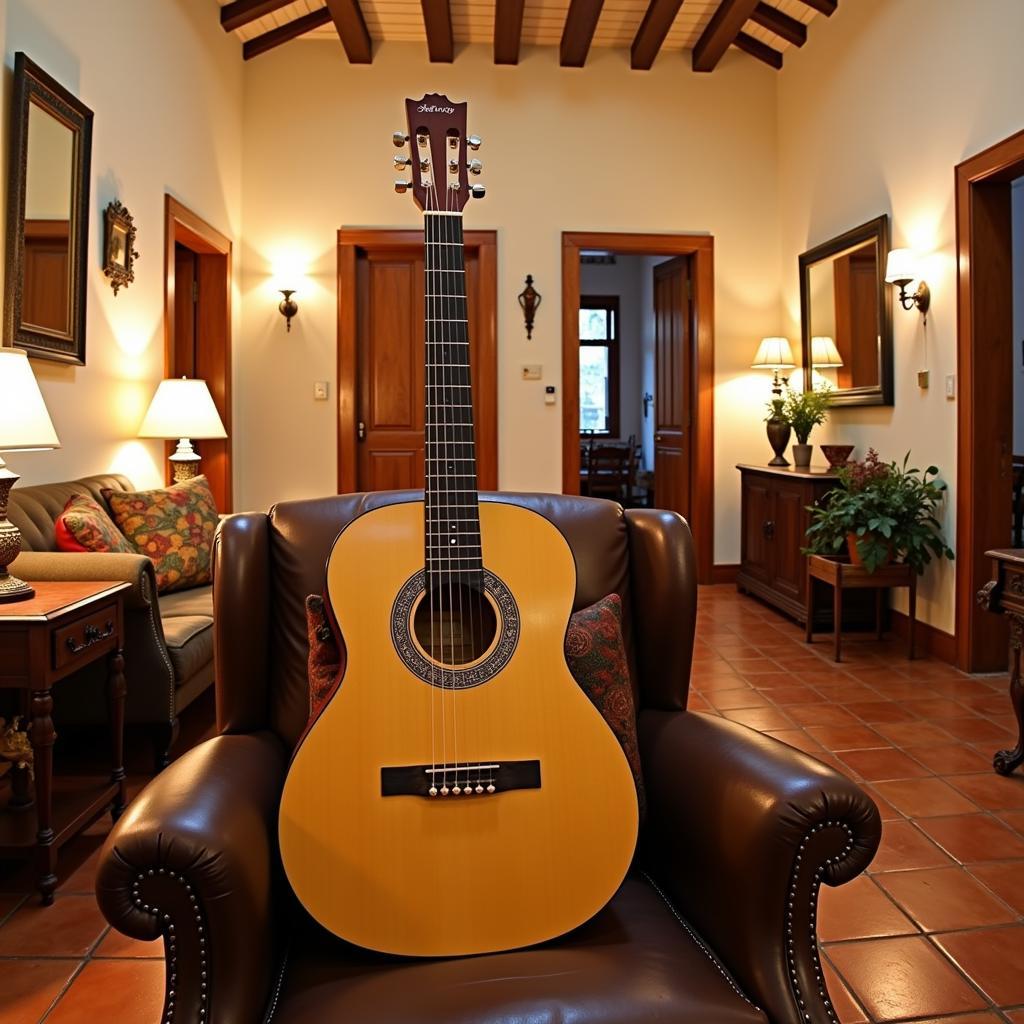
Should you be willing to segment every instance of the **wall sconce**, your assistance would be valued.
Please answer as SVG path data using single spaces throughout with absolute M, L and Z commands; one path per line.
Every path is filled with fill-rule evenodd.
M 915 255 L 910 249 L 894 249 L 888 253 L 885 280 L 900 289 L 898 298 L 901 306 L 908 311 L 916 306 L 922 314 L 927 314 L 930 304 L 930 291 L 924 280 L 919 280 L 917 290 L 913 294 L 907 293 L 907 286 L 917 278 Z
M 527 274 L 525 281 L 526 287 L 518 296 L 518 301 L 523 311 L 526 330 L 528 341 L 532 338 L 535 313 L 542 301 L 542 296 L 534 289 L 532 275 Z
M 278 305 L 279 312 L 285 317 L 286 321 L 287 331 L 290 332 L 291 320 L 298 313 L 298 305 L 291 297 L 294 293 L 295 289 L 279 289 L 285 298 Z

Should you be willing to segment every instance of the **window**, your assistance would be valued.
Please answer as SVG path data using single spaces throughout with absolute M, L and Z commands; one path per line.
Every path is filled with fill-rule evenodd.
M 617 296 L 581 296 L 579 319 L 580 363 L 580 432 L 606 436 L 617 436 L 619 432 L 619 300 Z

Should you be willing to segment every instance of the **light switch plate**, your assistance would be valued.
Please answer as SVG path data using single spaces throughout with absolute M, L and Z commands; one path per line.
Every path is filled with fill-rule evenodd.
M 945 378 L 945 394 L 948 399 L 954 399 L 956 394 L 956 376 L 953 374 L 948 374 Z
M 542 379 L 542 364 L 524 364 L 521 371 L 523 380 L 538 380 Z
M 328 397 L 329 382 L 325 381 L 316 381 L 314 384 L 314 400 L 321 401 L 326 401 Z
M 923 390 L 928 389 L 929 385 L 929 371 L 923 370 L 918 372 L 917 377 L 918 387 Z

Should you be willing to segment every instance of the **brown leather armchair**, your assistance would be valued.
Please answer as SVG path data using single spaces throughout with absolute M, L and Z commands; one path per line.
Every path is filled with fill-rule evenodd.
M 416 497 L 410 492 L 343 496 L 278 505 L 270 514 L 239 514 L 222 523 L 216 547 L 215 599 L 218 736 L 186 754 L 147 786 L 115 827 L 105 847 L 96 886 L 100 905 L 112 925 L 138 939 L 164 938 L 168 964 L 165 1021 L 243 1024 L 333 1021 L 355 1024 L 501 1024 L 571 1020 L 593 1024 L 766 1024 L 832 1024 L 836 1021 L 818 961 L 815 924 L 819 885 L 845 883 L 867 867 L 880 841 L 880 819 L 874 804 L 854 783 L 805 754 L 735 723 L 685 711 L 696 613 L 694 559 L 689 529 L 678 515 L 585 498 L 502 494 L 538 510 L 562 529 L 578 563 L 577 608 L 615 590 L 623 597 L 625 636 L 638 695 L 640 740 L 648 795 L 648 814 L 634 871 L 607 907 L 586 925 L 558 941 L 513 953 L 437 961 L 399 960 L 361 951 L 324 934 L 303 915 L 280 872 L 276 849 L 276 814 L 289 754 L 305 723 L 308 709 L 304 596 L 322 590 L 325 561 L 338 529 L 369 507 Z

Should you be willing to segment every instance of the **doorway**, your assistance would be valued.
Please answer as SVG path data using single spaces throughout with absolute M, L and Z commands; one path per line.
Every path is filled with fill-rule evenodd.
M 1022 353 L 1015 348 L 1013 328 L 1014 297 L 1012 207 L 1013 182 L 1024 174 L 1024 132 L 1020 132 L 961 163 L 955 169 L 958 279 L 958 372 L 960 397 L 958 413 L 956 631 L 957 667 L 970 672 L 1001 671 L 1007 667 L 1008 627 L 1003 617 L 989 614 L 974 600 L 978 591 L 991 577 L 991 565 L 984 552 L 1012 544 L 1014 512 L 1014 378 L 1021 370 Z
M 713 239 L 709 236 L 590 233 L 563 233 L 562 290 L 563 493 L 580 494 L 583 448 L 589 453 L 617 439 L 610 435 L 630 432 L 623 426 L 622 409 L 636 407 L 641 464 L 658 507 L 676 511 L 686 518 L 694 535 L 699 583 L 713 582 Z M 623 391 L 627 336 L 615 337 L 617 370 L 612 371 L 612 357 L 609 353 L 604 406 L 591 385 L 581 386 L 581 352 L 587 371 L 604 357 L 589 352 L 595 341 L 581 338 L 581 315 L 594 302 L 583 282 L 591 275 L 580 259 L 589 253 L 627 260 L 641 257 L 637 267 L 647 279 L 649 329 L 639 328 L 632 342 L 645 349 L 633 395 Z
M 340 229 L 338 239 L 338 493 L 423 487 L 424 481 L 424 339 L 423 234 L 417 231 Z M 471 230 L 463 236 L 479 490 L 497 490 L 497 350 L 496 317 L 497 287 L 496 232 Z
M 231 327 L 232 241 L 171 196 L 165 195 L 165 290 L 164 297 L 165 377 L 185 376 L 205 380 L 228 436 L 222 440 L 211 439 L 193 442 L 202 459 L 201 471 L 207 478 L 219 513 L 232 512 Z M 167 462 L 166 481 L 171 482 L 171 467 Z M 173 450 L 173 444 L 168 443 L 167 455 Z

